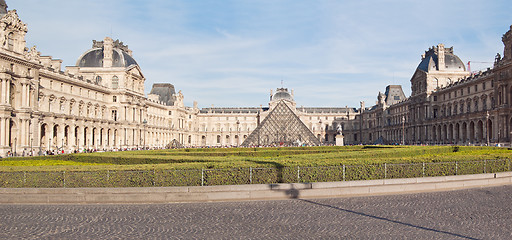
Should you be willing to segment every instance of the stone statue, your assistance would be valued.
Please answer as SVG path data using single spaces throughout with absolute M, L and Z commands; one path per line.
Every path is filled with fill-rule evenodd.
M 337 128 L 337 134 L 341 135 L 343 132 L 342 125 L 338 125 Z
M 494 61 L 495 64 L 499 63 L 500 60 L 501 62 L 501 57 L 500 53 L 497 53 L 496 57 L 495 58 L 495 63 Z
M 0 15 L 4 15 L 7 14 L 7 9 L 8 7 L 5 1 L 6 0 L 0 0 Z
M 40 56 L 40 52 L 38 52 L 35 45 L 34 46 L 30 48 L 30 51 L 26 53 L 26 58 L 29 60 L 38 60 L 39 56 Z

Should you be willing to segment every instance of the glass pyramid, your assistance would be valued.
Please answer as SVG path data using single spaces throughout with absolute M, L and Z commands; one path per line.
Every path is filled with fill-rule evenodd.
M 314 135 L 300 119 L 290 108 L 284 101 L 280 101 L 277 105 L 260 124 L 248 137 L 242 144 L 241 146 L 247 147 L 252 146 L 317 146 L 321 144 L 319 140 Z

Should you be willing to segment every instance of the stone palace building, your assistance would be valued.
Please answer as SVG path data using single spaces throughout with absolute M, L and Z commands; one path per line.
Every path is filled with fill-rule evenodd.
M 33 153 L 37 154 L 47 150 L 70 152 L 77 150 L 92 149 L 107 150 L 153 148 L 160 148 L 174 146 L 194 147 L 215 146 L 240 146 L 279 102 L 285 102 L 292 110 L 288 115 L 296 116 L 319 141 L 315 144 L 326 143 L 334 143 L 336 134 L 335 121 L 354 119 L 357 112 L 352 108 L 315 108 L 297 107 L 293 98 L 293 92 L 281 87 L 270 97 L 269 106 L 241 108 L 209 108 L 199 109 L 196 102 L 192 108 L 184 105 L 182 91 L 176 93 L 173 85 L 169 83 L 154 84 L 150 93 L 145 97 L 144 90 L 145 77 L 130 49 L 121 42 L 107 37 L 102 41 L 93 41 L 92 48 L 84 52 L 78 59 L 75 66 L 70 66 L 63 69 L 61 60 L 42 55 L 35 47 L 27 48 L 25 37 L 28 30 L 26 24 L 19 19 L 16 10 L 7 11 L 4 3 L 4 9 L 0 9 L 0 155 L 4 156 L 11 152 L 20 155 Z M 291 144 L 294 140 L 281 137 L 281 144 Z M 267 142 L 261 145 L 271 145 L 277 142 Z
M 408 144 L 481 144 L 510 141 L 512 116 L 512 31 L 507 32 L 502 39 L 506 47 L 502 58 L 497 56 L 494 68 L 473 75 L 467 71 L 463 63 L 454 53 L 452 48 L 446 48 L 441 44 L 428 50 L 411 79 L 412 95 L 407 98 L 403 92 L 401 86 L 389 85 L 384 94 L 379 93 L 377 105 L 367 109 L 363 103 L 360 109 L 345 107 L 321 108 L 296 106 L 293 92 L 283 87 L 271 92 L 268 106 L 240 108 L 198 108 L 196 101 L 192 107 L 184 105 L 182 91 L 177 92 L 171 83 L 154 84 L 149 94 L 145 95 L 144 83 L 146 79 L 131 50 L 121 42 L 107 37 L 101 41 L 93 41 L 92 47 L 79 56 L 75 66 L 61 67 L 62 61 L 42 54 L 35 47 L 27 48 L 25 38 L 28 28 L 18 17 L 16 10 L 7 11 L 5 1 L 0 1 L 0 156 L 14 153 L 18 155 L 37 154 L 47 150 L 70 152 L 87 149 L 109 150 L 174 147 L 203 147 L 277 145 L 307 145 L 336 144 L 336 135 L 343 134 L 347 144 L 401 143 Z
M 497 54 L 495 59 L 494 66 L 482 72 L 474 73 L 467 71 L 463 62 L 454 53 L 453 48 L 446 48 L 441 44 L 431 48 L 422 55 L 422 59 L 411 79 L 411 96 L 405 99 L 400 86 L 388 86 L 385 93 L 379 93 L 377 104 L 367 109 L 362 102 L 355 119 L 350 121 L 345 130 L 345 142 L 351 144 L 432 144 L 487 145 L 511 145 L 512 136 L 512 25 L 510 30 L 503 35 L 504 50 L 503 55 Z

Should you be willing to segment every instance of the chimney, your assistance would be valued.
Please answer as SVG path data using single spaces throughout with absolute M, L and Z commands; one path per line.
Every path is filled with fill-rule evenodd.
M 113 63 L 113 57 L 112 59 L 113 51 L 113 41 L 110 37 L 106 37 L 104 40 L 103 51 L 104 52 L 103 67 L 108 68 L 112 67 Z
M 438 47 L 438 69 L 439 71 L 444 70 L 446 65 L 445 62 L 445 51 L 444 44 L 439 44 Z

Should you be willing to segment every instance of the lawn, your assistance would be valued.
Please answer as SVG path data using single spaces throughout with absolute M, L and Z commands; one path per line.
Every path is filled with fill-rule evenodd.
M 358 165 L 385 163 L 403 163 L 464 161 L 502 159 L 512 159 L 512 150 L 506 148 L 484 147 L 450 146 L 352 146 L 334 147 L 325 147 L 270 148 L 236 148 L 214 149 L 184 149 L 89 153 L 36 157 L 5 158 L 0 160 L 0 171 L 93 171 L 116 170 L 154 170 L 177 169 L 204 169 L 264 167 L 291 167 Z

